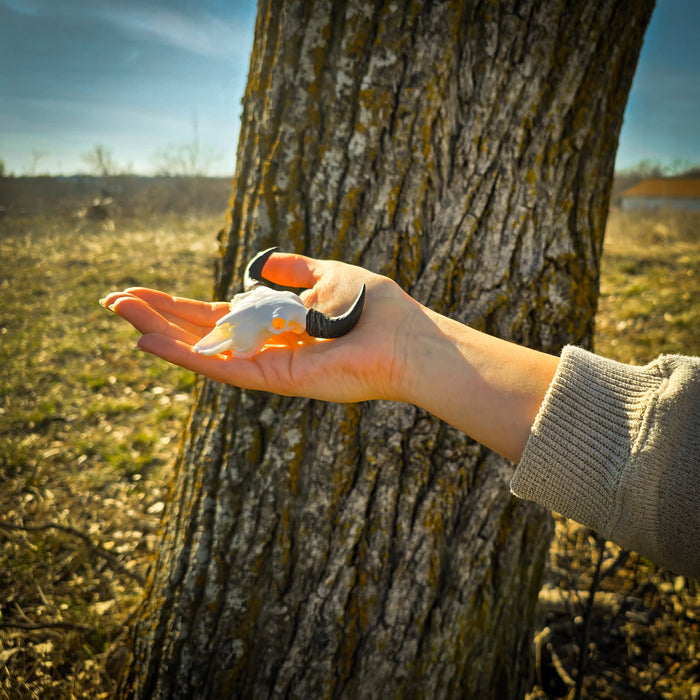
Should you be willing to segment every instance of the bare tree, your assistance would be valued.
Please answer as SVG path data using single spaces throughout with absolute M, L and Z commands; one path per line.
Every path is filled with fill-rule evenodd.
M 111 150 L 100 144 L 96 144 L 92 149 L 81 156 L 83 161 L 99 176 L 104 178 L 117 175 L 119 168 L 114 158 Z
M 30 164 L 27 170 L 26 174 L 31 177 L 38 175 L 38 169 L 40 161 L 44 159 L 50 155 L 48 151 L 44 151 L 36 148 L 31 150 L 31 155 Z
M 567 342 L 589 344 L 592 336 L 601 252 L 618 135 L 652 0 L 500 2 L 373 2 L 318 0 L 260 0 L 228 229 L 222 234 L 215 293 L 223 299 L 239 289 L 243 267 L 252 254 L 273 244 L 316 256 L 341 258 L 392 276 L 425 305 L 489 332 L 555 353 Z M 415 407 L 382 402 L 336 405 L 244 391 L 207 381 L 201 383 L 177 464 L 158 553 L 150 574 L 121 692 L 128 697 L 420 697 L 518 697 L 529 687 L 534 610 L 551 533 L 551 518 L 535 505 L 515 501 L 507 489 L 513 466 Z
M 177 145 L 173 144 L 158 151 L 155 156 L 159 174 L 171 177 L 198 178 L 209 175 L 213 167 L 223 156 L 211 147 L 205 147 L 200 143 L 198 121 L 196 112 L 193 112 L 192 119 L 193 136 L 190 142 Z

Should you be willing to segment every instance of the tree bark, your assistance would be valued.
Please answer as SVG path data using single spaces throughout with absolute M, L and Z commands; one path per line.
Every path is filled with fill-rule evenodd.
M 272 245 L 318 257 L 339 258 L 391 276 L 421 303 L 490 333 L 554 353 L 567 343 L 591 343 L 601 251 L 618 136 L 632 77 L 653 4 L 651 0 L 452 2 L 260 0 L 228 227 L 223 234 L 214 292 L 223 299 L 239 291 L 244 266 L 253 253 Z M 177 465 L 158 552 L 150 576 L 121 693 L 127 697 L 518 698 L 529 688 L 534 611 L 552 528 L 549 515 L 535 505 L 514 501 L 507 488 L 514 466 L 414 406 L 381 402 L 339 405 L 245 391 L 202 381 Z

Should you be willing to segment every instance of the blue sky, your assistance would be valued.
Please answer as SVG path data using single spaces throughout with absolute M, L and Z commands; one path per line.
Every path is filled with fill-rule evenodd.
M 8 170 L 17 174 L 86 172 L 89 168 L 82 156 L 99 143 L 107 147 L 119 167 L 150 175 L 163 163 L 159 155 L 199 140 L 201 155 L 211 174 L 230 176 L 233 172 L 243 89 L 246 81 L 255 17 L 254 0 L 0 0 L 0 157 Z M 667 164 L 677 160 L 700 165 L 700 0 L 659 0 L 647 34 L 628 104 L 617 157 L 617 167 L 627 168 L 645 159 Z

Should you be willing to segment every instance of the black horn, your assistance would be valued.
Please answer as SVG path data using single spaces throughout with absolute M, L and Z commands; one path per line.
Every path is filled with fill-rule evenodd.
M 314 309 L 308 309 L 306 319 L 306 331 L 310 336 L 322 339 L 336 338 L 346 334 L 356 325 L 362 313 L 365 299 L 366 289 L 364 283 L 362 288 L 351 308 L 342 315 L 335 317 L 330 317 L 321 312 Z M 303 289 L 282 286 L 274 283 L 264 277 L 262 273 L 266 262 L 269 258 L 278 248 L 272 247 L 253 256 L 246 268 L 244 276 L 244 290 L 249 291 L 259 285 L 263 285 L 273 289 L 291 291 L 298 293 Z
M 244 276 L 244 291 L 249 291 L 256 286 L 262 284 L 269 287 L 275 288 L 278 286 L 263 277 L 262 273 L 264 266 L 268 259 L 277 249 L 277 247 L 272 247 L 259 253 L 251 259 L 246 268 Z
M 341 315 L 336 317 L 330 317 L 314 309 L 309 309 L 306 318 L 306 331 L 311 337 L 327 339 L 337 338 L 346 334 L 356 325 L 362 313 L 364 304 L 366 289 L 364 283 L 360 292 L 354 303 L 348 311 Z

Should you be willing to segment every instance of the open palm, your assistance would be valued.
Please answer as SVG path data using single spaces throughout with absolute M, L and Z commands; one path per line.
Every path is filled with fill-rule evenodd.
M 367 297 L 362 317 L 355 328 L 342 338 L 325 341 L 290 333 L 280 334 L 251 359 L 235 358 L 225 354 L 206 357 L 194 351 L 193 347 L 230 308 L 226 302 L 205 302 L 177 297 L 153 289 L 133 288 L 108 294 L 101 303 L 129 322 L 142 333 L 137 346 L 170 362 L 218 381 L 246 388 L 338 402 L 351 402 L 381 398 L 400 399 L 402 358 L 400 337 L 410 324 L 408 319 L 420 306 L 390 280 L 360 268 L 336 262 L 315 260 L 301 256 L 276 253 L 265 264 L 265 277 L 279 284 L 307 288 L 301 295 L 305 305 L 331 313 L 345 310 L 354 300 L 362 283 L 367 286 Z

